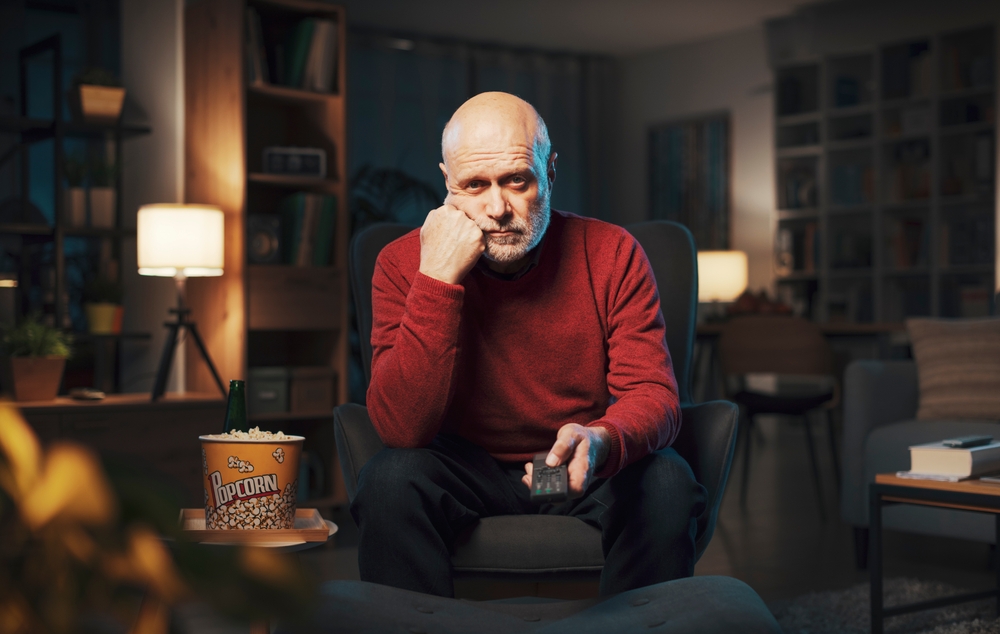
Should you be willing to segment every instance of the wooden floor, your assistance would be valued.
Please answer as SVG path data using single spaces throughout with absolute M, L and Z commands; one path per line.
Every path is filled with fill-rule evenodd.
M 755 437 L 747 509 L 740 508 L 738 491 L 742 472 L 741 454 L 737 456 L 713 540 L 696 567 L 696 575 L 727 575 L 748 583 L 768 602 L 790 598 L 812 591 L 843 589 L 868 580 L 867 572 L 855 570 L 851 527 L 841 523 L 831 460 L 824 433 L 818 446 L 824 480 L 827 517 L 826 523 L 820 519 L 800 422 L 764 420 L 758 426 L 761 433 Z M 925 537 L 887 531 L 885 538 L 885 576 L 908 576 L 973 588 L 989 588 L 994 582 L 988 545 L 949 539 Z M 340 530 L 333 545 L 299 555 L 324 579 L 357 579 L 356 530 L 346 510 L 334 514 Z M 569 598 L 595 595 L 596 587 L 519 584 L 464 584 L 457 588 L 459 595 L 472 599 L 536 594 Z

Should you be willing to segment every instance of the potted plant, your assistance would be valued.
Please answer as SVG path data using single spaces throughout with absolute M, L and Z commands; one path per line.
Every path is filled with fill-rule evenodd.
M 89 172 L 90 182 L 89 195 L 91 226 L 98 228 L 115 228 L 116 193 L 115 184 L 117 174 L 117 166 L 113 163 L 108 163 L 102 160 L 96 160 L 91 163 Z
M 80 117 L 89 122 L 106 124 L 113 123 L 117 120 L 121 113 L 125 95 L 125 90 L 109 71 L 99 68 L 89 68 L 74 78 L 70 99 L 74 112 L 78 113 Z
M 5 332 L 3 338 L 3 388 L 14 396 L 15 401 L 38 401 L 54 399 L 58 392 L 66 360 L 70 352 L 70 337 L 58 329 L 46 325 L 34 317 L 28 317 L 17 326 Z
M 64 215 L 69 225 L 73 227 L 86 226 L 86 191 L 83 185 L 86 169 L 85 163 L 78 158 L 71 156 L 66 158 L 63 167 L 67 184 L 67 188 L 65 192 Z
M 95 334 L 121 334 L 123 311 L 122 302 L 122 290 L 121 285 L 114 281 L 103 277 L 96 277 L 85 286 L 83 294 L 84 308 L 88 323 L 89 332 Z

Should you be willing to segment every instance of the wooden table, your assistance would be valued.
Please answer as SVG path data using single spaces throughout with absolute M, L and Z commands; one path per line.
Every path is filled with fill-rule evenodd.
M 911 504 L 955 509 L 994 514 L 997 543 L 1000 546 L 1000 484 L 985 483 L 978 480 L 950 482 L 901 478 L 893 474 L 877 474 L 875 483 L 871 484 L 869 503 L 870 548 L 869 563 L 871 591 L 871 633 L 882 634 L 884 618 L 992 597 L 997 600 L 997 613 L 1000 617 L 1000 561 L 996 564 L 997 586 L 992 589 L 929 600 L 911 604 L 885 608 L 883 604 L 882 535 L 882 507 L 895 504 Z

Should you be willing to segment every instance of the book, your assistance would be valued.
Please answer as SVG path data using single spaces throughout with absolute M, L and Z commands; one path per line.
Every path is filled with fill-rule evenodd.
M 318 226 L 315 238 L 313 265 L 318 266 L 329 266 L 332 256 L 331 251 L 336 223 L 336 198 L 332 196 L 323 196 Z
M 303 194 L 302 220 L 294 264 L 298 266 L 308 266 L 313 264 L 315 242 L 322 202 L 322 197 L 314 194 Z
M 285 85 L 298 88 L 302 86 L 306 66 L 313 34 L 316 24 L 316 20 L 311 18 L 300 21 L 292 32 L 286 46 L 286 70 L 284 80 Z
M 260 84 L 269 82 L 269 77 L 267 61 L 259 13 L 252 7 L 248 7 L 246 11 L 246 42 L 247 74 L 248 84 Z
M 333 91 L 336 60 L 337 34 L 336 23 L 329 20 L 316 20 L 309 51 L 302 87 L 310 91 L 329 93 Z
M 994 442 L 976 447 L 962 448 L 946 447 L 942 441 L 910 446 L 911 473 L 938 476 L 952 476 L 960 478 L 976 476 L 1000 470 L 1000 442 Z

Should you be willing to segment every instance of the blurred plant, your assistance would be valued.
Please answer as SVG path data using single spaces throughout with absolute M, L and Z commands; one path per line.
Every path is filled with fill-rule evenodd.
M 121 304 L 123 296 L 123 291 L 120 283 L 102 276 L 98 276 L 91 279 L 84 287 L 82 296 L 84 302 L 91 303 L 102 303 Z
M 70 335 L 58 329 L 42 323 L 37 317 L 30 316 L 25 318 L 16 326 L 4 332 L 3 337 L 3 350 L 6 355 L 12 357 L 69 357 L 72 340 Z
M 416 226 L 421 224 L 429 211 L 441 205 L 441 196 L 432 186 L 396 169 L 375 169 L 368 165 L 364 165 L 351 180 L 351 187 L 353 232 L 357 232 L 368 225 L 380 222 L 394 222 Z
M 121 85 L 113 73 L 105 69 L 97 67 L 91 67 L 85 69 L 80 73 L 74 77 L 73 86 L 86 85 L 94 85 L 116 87 Z
M 116 163 L 112 162 L 110 163 L 100 159 L 94 159 L 89 166 L 88 173 L 91 187 L 113 187 L 117 179 L 118 171 L 118 167 Z
M 84 161 L 74 156 L 67 156 L 63 165 L 64 172 L 69 187 L 82 187 L 86 172 L 86 165 Z
M 170 605 L 194 597 L 208 602 L 224 614 L 245 622 L 280 616 L 304 615 L 315 595 L 315 584 L 290 559 L 264 548 L 213 548 L 187 542 L 178 526 L 176 500 L 140 470 L 120 465 L 105 470 L 90 450 L 71 444 L 55 444 L 44 452 L 33 432 L 10 403 L 0 403 L 0 632 L 18 634 L 85 632 L 88 620 L 113 618 L 135 634 L 167 633 Z

